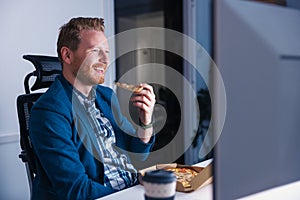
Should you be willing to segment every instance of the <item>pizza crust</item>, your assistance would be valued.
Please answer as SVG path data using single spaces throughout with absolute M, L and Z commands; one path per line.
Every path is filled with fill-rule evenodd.
M 127 90 L 137 93 L 141 92 L 143 89 L 143 87 L 142 86 L 138 86 L 130 84 L 125 83 L 115 82 L 116 86 L 121 88 Z

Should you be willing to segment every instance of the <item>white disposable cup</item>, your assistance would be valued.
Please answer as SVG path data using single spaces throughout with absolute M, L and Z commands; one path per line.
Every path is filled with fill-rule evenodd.
M 162 170 L 153 170 L 155 171 L 146 172 L 144 176 L 143 177 L 143 183 L 145 191 L 145 199 L 148 200 L 158 200 L 156 199 L 163 200 L 173 200 L 175 196 L 176 190 L 176 178 L 174 173 L 170 171 Z

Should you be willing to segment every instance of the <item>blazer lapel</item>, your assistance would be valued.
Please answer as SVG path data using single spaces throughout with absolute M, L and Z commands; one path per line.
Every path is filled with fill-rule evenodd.
M 100 161 L 103 161 L 102 156 L 93 127 L 90 123 L 88 113 L 87 115 L 86 111 L 73 92 L 73 86 L 71 86 L 63 76 L 59 76 L 60 80 L 68 96 L 71 103 L 75 126 L 77 130 L 79 136 L 81 140 L 86 148 L 94 157 Z M 97 98 L 96 101 L 96 105 L 97 103 L 100 108 L 100 110 L 104 112 L 105 116 L 106 115 L 112 116 L 109 113 L 108 107 L 103 105 L 107 105 L 107 103 L 101 98 Z
M 114 125 L 114 118 L 112 114 L 111 107 L 109 106 L 107 101 L 105 101 L 105 100 L 101 94 L 102 93 L 97 93 L 98 97 L 97 95 L 96 101 L 96 105 L 100 111 L 102 113 L 103 113 L 106 118 L 109 119 L 110 123 L 113 123 Z

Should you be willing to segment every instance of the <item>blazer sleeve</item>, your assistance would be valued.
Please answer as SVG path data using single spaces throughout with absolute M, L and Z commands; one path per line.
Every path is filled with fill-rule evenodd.
M 115 130 L 117 138 L 117 146 L 130 152 L 131 152 L 135 154 L 131 154 L 131 159 L 136 159 L 139 161 L 143 161 L 147 159 L 155 141 L 155 136 L 152 136 L 149 142 L 148 143 L 144 143 L 137 135 L 137 131 L 124 115 L 122 115 L 119 103 L 116 95 L 112 91 L 111 98 L 111 111 L 113 112 L 114 120 L 116 124 L 117 128 L 115 128 Z

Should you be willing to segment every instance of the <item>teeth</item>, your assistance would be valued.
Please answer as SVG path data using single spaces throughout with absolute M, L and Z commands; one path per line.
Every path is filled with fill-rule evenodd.
M 95 69 L 98 71 L 99 71 L 103 72 L 104 70 L 105 69 L 96 67 Z

